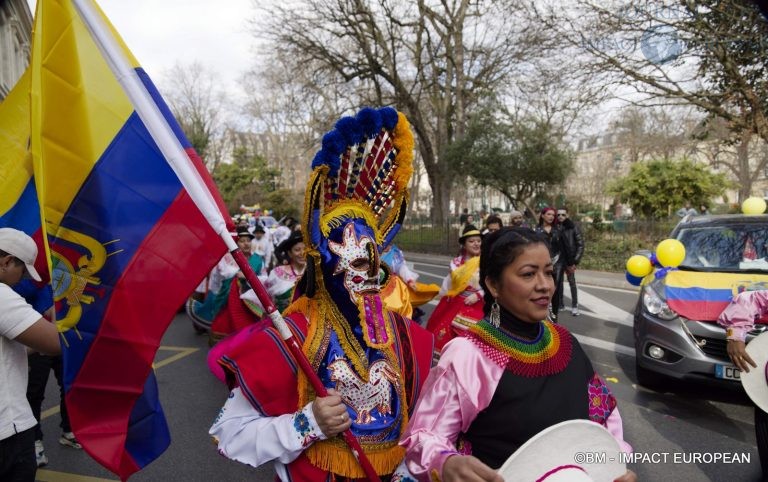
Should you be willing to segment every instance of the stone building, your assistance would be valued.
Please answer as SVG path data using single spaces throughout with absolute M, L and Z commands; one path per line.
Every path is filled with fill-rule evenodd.
M 32 14 L 26 0 L 0 0 L 0 100 L 4 99 L 28 66 L 31 48 L 31 36 L 33 19 Z

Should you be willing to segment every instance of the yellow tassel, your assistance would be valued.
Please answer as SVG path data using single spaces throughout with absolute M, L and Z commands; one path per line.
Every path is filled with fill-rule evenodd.
M 413 135 L 411 131 L 409 122 L 403 113 L 398 112 L 398 121 L 393 133 L 394 135 L 393 144 L 397 151 L 395 162 L 396 168 L 393 174 L 393 178 L 397 191 L 406 191 L 413 173 L 413 153 L 415 144 Z
M 311 244 L 311 235 L 313 228 L 311 224 L 312 216 L 312 206 L 316 203 L 314 202 L 321 194 L 321 188 L 329 170 L 329 167 L 324 165 L 314 169 L 308 182 L 304 202 L 303 221 L 302 226 L 306 227 L 303 231 L 303 237 L 306 246 L 317 248 Z M 318 205 L 322 207 L 322 199 L 320 199 Z M 320 227 L 314 227 L 316 230 Z
M 347 445 L 337 438 L 316 442 L 308 448 L 306 452 L 310 462 L 315 466 L 324 470 L 332 471 L 334 474 L 352 478 L 365 478 L 365 473 Z M 397 445 L 397 441 L 393 441 L 389 447 L 364 449 L 365 454 L 368 458 L 376 473 L 380 475 L 391 474 L 403 459 L 405 454 L 405 449 Z

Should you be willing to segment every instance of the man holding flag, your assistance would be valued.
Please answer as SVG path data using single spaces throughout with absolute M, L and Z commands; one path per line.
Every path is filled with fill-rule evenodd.
M 37 281 L 42 280 L 33 265 L 37 256 L 37 247 L 32 239 L 21 231 L 11 228 L 0 228 L 0 316 L 0 384 L 4 393 L 0 400 L 0 480 L 26 481 L 33 482 L 37 468 L 34 443 L 35 437 L 34 428 L 37 422 L 26 399 L 27 379 L 27 347 L 40 352 L 53 355 L 60 353 L 59 336 L 55 326 L 45 319 L 12 290 L 12 286 L 20 282 L 25 275 Z
M 72 428 L 83 448 L 98 462 L 124 479 L 156 459 L 170 444 L 170 434 L 159 401 L 152 363 L 161 339 L 178 308 L 227 249 L 225 237 L 233 226 L 207 171 L 185 137 L 157 90 L 92 0 L 44 0 L 37 3 L 30 69 L 28 118 L 27 127 L 37 195 L 42 215 L 41 244 L 48 247 L 46 263 L 51 276 L 57 323 L 63 344 L 65 393 Z

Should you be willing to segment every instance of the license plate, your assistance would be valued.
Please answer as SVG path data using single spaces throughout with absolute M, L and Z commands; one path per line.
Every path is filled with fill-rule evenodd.
M 737 367 L 728 365 L 724 365 L 717 364 L 715 367 L 715 376 L 721 379 L 736 380 L 736 381 L 740 380 L 740 371 Z

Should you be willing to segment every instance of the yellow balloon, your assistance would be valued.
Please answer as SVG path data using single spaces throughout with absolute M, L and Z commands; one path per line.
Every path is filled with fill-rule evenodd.
M 633 255 L 628 259 L 626 264 L 626 268 L 630 275 L 641 278 L 646 276 L 653 271 L 653 267 L 651 262 L 648 257 L 640 255 Z
M 680 265 L 685 258 L 685 247 L 681 242 L 675 239 L 667 239 L 661 242 L 660 242 L 656 249 L 656 257 L 660 264 L 665 267 L 676 267 Z
M 750 215 L 758 215 L 764 213 L 766 209 L 766 202 L 764 199 L 757 197 L 748 197 L 742 204 L 742 210 L 743 214 Z

